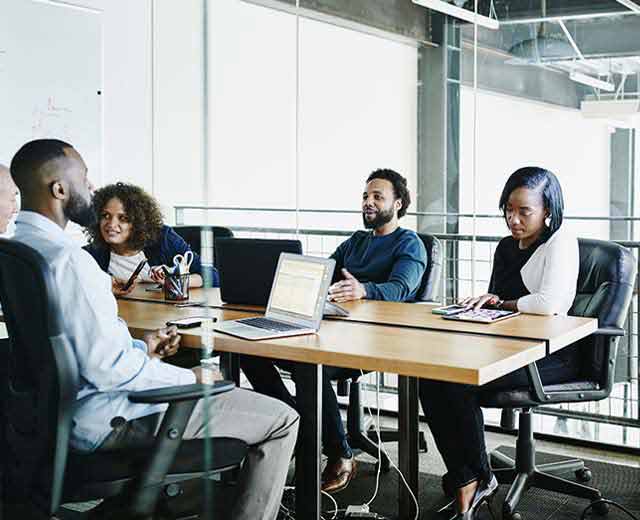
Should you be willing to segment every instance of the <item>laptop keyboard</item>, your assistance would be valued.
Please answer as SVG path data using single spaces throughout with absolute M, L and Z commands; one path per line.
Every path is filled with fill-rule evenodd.
M 271 331 L 280 332 L 286 332 L 294 330 L 298 330 L 303 327 L 288 324 L 278 321 L 266 318 L 257 317 L 255 318 L 248 318 L 237 320 L 238 322 L 258 328 Z

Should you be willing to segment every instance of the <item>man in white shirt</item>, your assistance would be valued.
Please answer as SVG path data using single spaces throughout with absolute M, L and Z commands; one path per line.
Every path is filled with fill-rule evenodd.
M 119 447 L 140 441 L 140 436 L 154 435 L 167 406 L 134 404 L 128 401 L 127 392 L 192 383 L 203 380 L 200 368 L 189 370 L 162 363 L 162 358 L 175 353 L 180 339 L 175 328 L 163 329 L 147 335 L 143 341 L 132 339 L 126 324 L 118 316 L 117 304 L 112 294 L 110 277 L 100 269 L 92 257 L 64 231 L 69 220 L 85 227 L 94 217 L 90 202 L 93 188 L 87 176 L 87 167 L 78 152 L 68 143 L 49 139 L 29 142 L 18 151 L 11 163 L 11 174 L 22 194 L 22 208 L 17 220 L 15 239 L 37 249 L 49 264 L 55 283 L 66 330 L 79 368 L 80 382 L 70 442 L 73 449 L 89 451 Z M 238 498 L 233 506 L 231 518 L 247 520 L 276 520 L 289 463 L 297 437 L 298 417 L 295 411 L 280 402 L 243 389 L 236 389 L 222 395 L 198 402 L 185 431 L 184 438 L 219 437 L 236 437 L 248 442 L 250 449 L 238 482 Z M 112 421 L 116 417 L 122 417 L 126 421 Z

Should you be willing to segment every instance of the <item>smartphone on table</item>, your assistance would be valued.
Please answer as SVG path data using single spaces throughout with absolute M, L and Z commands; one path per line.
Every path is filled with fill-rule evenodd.
M 181 318 L 183 319 L 170 320 L 166 322 L 166 325 L 169 326 L 175 325 L 178 329 L 182 329 L 195 328 L 200 326 L 203 320 L 213 320 L 215 323 L 218 319 L 214 317 L 200 316 L 192 316 L 194 317 Z

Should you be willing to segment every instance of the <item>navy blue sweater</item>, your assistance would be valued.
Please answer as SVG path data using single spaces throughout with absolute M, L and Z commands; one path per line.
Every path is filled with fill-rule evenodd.
M 425 247 L 416 233 L 407 229 L 399 228 L 392 233 L 384 236 L 375 236 L 371 231 L 357 231 L 347 240 L 341 244 L 331 256 L 336 262 L 334 281 L 342 279 L 341 269 L 345 268 L 365 286 L 367 299 L 393 301 L 406 301 L 414 298 L 426 268 L 427 260 Z
M 162 228 L 159 240 L 143 249 L 150 266 L 163 265 L 173 265 L 173 259 L 176 254 L 183 254 L 192 248 L 171 227 L 164 225 Z M 107 247 L 93 243 L 83 246 L 94 258 L 103 271 L 108 272 L 110 260 L 111 250 Z M 194 252 L 194 258 L 190 270 L 191 274 L 199 274 L 204 277 L 202 273 L 203 269 L 199 255 Z M 217 270 L 211 266 L 212 276 L 213 287 L 219 287 L 219 278 Z

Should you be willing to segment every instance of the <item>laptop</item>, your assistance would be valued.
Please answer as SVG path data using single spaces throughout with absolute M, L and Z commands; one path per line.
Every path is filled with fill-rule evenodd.
M 225 303 L 264 306 L 268 303 L 271 288 L 281 252 L 302 254 L 302 246 L 300 240 L 251 239 L 243 238 L 224 238 L 215 240 L 215 256 L 220 278 L 220 286 L 221 298 Z
M 214 330 L 249 340 L 259 340 L 316 333 L 319 329 L 326 299 L 335 266 L 335 260 L 285 253 L 281 253 L 279 259 L 269 298 L 265 316 L 222 321 L 214 325 Z
M 234 238 L 218 238 L 215 243 L 215 257 L 220 279 L 220 289 L 222 302 L 231 304 L 254 305 L 265 306 L 268 302 L 271 288 L 281 252 L 296 254 L 302 254 L 302 243 L 298 240 L 260 239 Z M 349 312 L 337 304 L 326 301 L 323 316 L 335 316 L 344 317 L 349 316 Z M 259 257 L 260 261 L 256 262 Z

